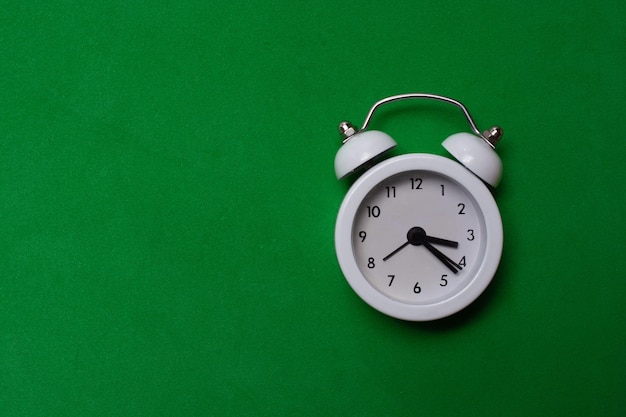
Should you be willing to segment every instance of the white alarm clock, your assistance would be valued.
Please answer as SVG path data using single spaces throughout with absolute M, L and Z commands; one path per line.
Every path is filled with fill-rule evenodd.
M 338 179 L 357 171 L 364 171 L 350 188 L 339 209 L 335 232 L 335 244 L 338 262 L 347 281 L 360 298 L 380 312 L 402 320 L 423 321 L 439 319 L 460 311 L 479 297 L 494 277 L 500 261 L 503 243 L 502 221 L 495 200 L 485 182 L 494 187 L 498 185 L 502 172 L 502 163 L 494 149 L 503 132 L 497 126 L 481 134 L 463 103 L 438 95 L 417 93 L 391 96 L 373 105 L 360 131 L 348 122 L 341 122 L 340 127 L 344 142 L 335 159 L 335 169 Z M 442 144 L 459 162 L 438 155 L 419 153 L 396 156 L 373 165 L 373 160 L 397 144 L 385 133 L 366 129 L 376 109 L 386 103 L 405 99 L 433 99 L 453 104 L 462 110 L 474 133 L 458 133 L 446 139 Z

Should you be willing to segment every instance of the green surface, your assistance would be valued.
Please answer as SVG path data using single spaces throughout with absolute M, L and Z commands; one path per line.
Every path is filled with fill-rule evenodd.
M 0 21 L 0 416 L 385 415 L 446 416 L 623 416 L 626 412 L 625 242 L 624 105 L 626 101 L 626 2 L 612 1 L 453 2 L 407 2 L 185 2 L 15 2 L 1 6 Z M 331 165 L 338 146 L 337 123 L 345 118 L 360 123 L 375 100 L 404 92 L 429 92 L 453 96 L 467 105 L 481 127 L 500 124 L 506 133 L 500 148 L 505 178 L 495 194 L 504 221 L 505 243 L 502 264 L 489 290 L 469 309 L 452 318 L 428 324 L 406 323 L 383 316 L 365 305 L 348 287 L 336 262 L 333 240 L 335 215 L 349 184 L 336 182 Z M 371 126 L 393 135 L 400 144 L 396 152 L 445 153 L 438 143 L 448 135 L 468 128 L 456 110 L 439 103 L 395 103 L 377 115 Z

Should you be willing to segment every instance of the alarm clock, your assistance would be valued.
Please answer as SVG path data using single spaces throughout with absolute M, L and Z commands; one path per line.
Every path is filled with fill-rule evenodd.
M 481 134 L 464 104 L 451 98 L 432 94 L 416 93 L 387 97 L 374 104 L 360 129 L 348 122 L 340 123 L 339 128 L 343 141 L 335 159 L 335 172 L 338 179 L 353 175 L 360 175 L 349 189 L 339 209 L 335 229 L 335 246 L 338 263 L 347 281 L 356 294 L 373 308 L 389 316 L 408 321 L 426 321 L 444 318 L 460 311 L 477 299 L 489 285 L 496 272 L 501 258 L 503 243 L 503 231 L 500 212 L 488 186 L 497 187 L 502 175 L 502 163 L 494 148 L 502 136 L 502 130 L 496 126 Z M 373 115 L 380 106 L 396 100 L 427 99 L 446 102 L 460 108 L 474 133 L 457 133 L 444 140 L 442 145 L 456 160 L 434 154 L 416 153 L 397 156 L 381 160 L 384 153 L 396 146 L 396 142 L 384 132 L 366 129 Z

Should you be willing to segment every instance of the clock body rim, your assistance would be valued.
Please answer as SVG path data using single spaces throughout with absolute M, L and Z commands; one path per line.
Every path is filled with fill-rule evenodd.
M 430 321 L 450 316 L 465 308 L 479 297 L 492 281 L 500 262 L 503 244 L 503 229 L 499 209 L 491 193 L 485 184 L 466 168 L 451 159 L 433 154 L 413 153 L 393 157 L 381 162 L 362 174 L 353 184 L 344 198 L 339 210 L 335 227 L 335 250 L 340 267 L 346 280 L 357 295 L 373 308 L 389 316 L 408 321 Z M 392 177 L 410 171 L 429 171 L 453 181 L 463 188 L 474 200 L 480 212 L 485 228 L 481 237 L 484 241 L 485 247 L 480 265 L 473 269 L 473 275 L 464 287 L 449 297 L 430 304 L 416 304 L 400 301 L 383 294 L 371 284 L 361 271 L 357 263 L 354 251 L 353 228 L 356 214 L 362 202 L 375 187 Z

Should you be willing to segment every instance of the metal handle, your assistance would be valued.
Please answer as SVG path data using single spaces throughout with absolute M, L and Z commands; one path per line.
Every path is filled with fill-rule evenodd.
M 428 99 L 440 101 L 452 104 L 461 109 L 470 126 L 474 133 L 480 137 L 493 148 L 495 148 L 495 146 L 502 136 L 502 129 L 496 126 L 493 127 L 482 133 L 480 132 L 466 107 L 460 102 L 451 98 L 434 94 L 422 93 L 411 93 L 409 94 L 404 94 L 391 96 L 376 102 L 370 110 L 360 130 L 361 131 L 366 130 L 376 110 L 380 107 L 391 102 L 410 99 Z

